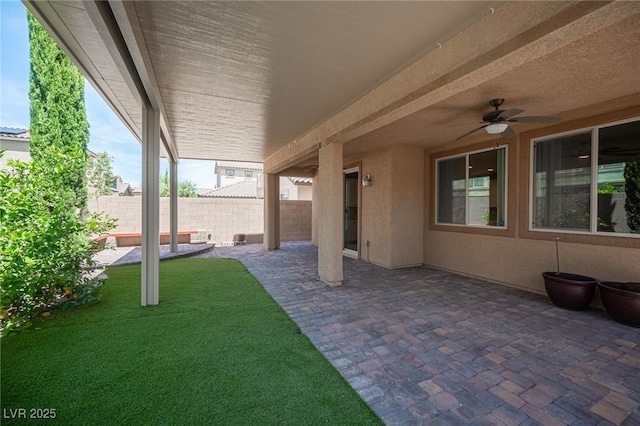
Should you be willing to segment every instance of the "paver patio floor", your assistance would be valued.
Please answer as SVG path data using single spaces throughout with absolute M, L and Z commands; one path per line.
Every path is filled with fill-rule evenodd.
M 554 307 L 545 297 L 464 276 L 425 267 L 389 270 L 364 262 L 344 258 L 344 286 L 332 288 L 319 281 L 317 274 L 317 249 L 308 242 L 283 243 L 281 250 L 267 252 L 259 245 L 219 249 L 200 256 L 222 256 L 240 259 L 333 365 L 387 424 L 423 424 L 456 425 L 460 424 L 527 425 L 609 424 L 640 425 L 640 330 L 616 323 L 600 310 L 573 312 Z

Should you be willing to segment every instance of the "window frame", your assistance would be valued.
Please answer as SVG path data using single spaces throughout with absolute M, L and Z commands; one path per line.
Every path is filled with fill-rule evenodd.
M 484 147 L 475 149 L 471 149 L 449 155 L 445 155 L 434 159 L 434 188 L 433 219 L 432 224 L 436 227 L 442 227 L 469 230 L 474 229 L 495 231 L 504 233 L 509 230 L 509 218 L 510 214 L 509 201 L 509 195 L 510 189 L 509 182 L 510 178 L 509 165 L 509 144 L 505 142 L 501 144 L 496 144 L 489 147 Z M 504 192 L 504 225 L 500 226 L 493 226 L 473 224 L 469 224 L 469 191 L 470 187 L 469 166 L 469 157 L 474 154 L 483 153 L 499 149 L 504 149 L 504 183 L 502 191 Z M 465 224 L 438 222 L 439 192 L 439 171 L 438 166 L 440 162 L 448 160 L 465 157 Z
M 628 118 L 594 124 L 538 137 L 533 137 L 529 139 L 528 201 L 528 219 L 526 224 L 528 232 L 550 234 L 548 233 L 591 237 L 614 238 L 618 239 L 623 238 L 640 239 L 640 234 L 607 232 L 597 232 L 598 206 L 597 202 L 598 188 L 598 173 L 599 139 L 600 129 L 640 121 L 640 116 L 634 116 Z M 534 216 L 535 174 L 535 143 L 576 135 L 582 133 L 590 133 L 591 142 L 590 147 L 591 153 L 589 203 L 589 231 L 554 228 L 537 228 L 533 226 Z
M 228 177 L 235 177 L 235 170 L 231 169 L 226 169 L 225 176 Z

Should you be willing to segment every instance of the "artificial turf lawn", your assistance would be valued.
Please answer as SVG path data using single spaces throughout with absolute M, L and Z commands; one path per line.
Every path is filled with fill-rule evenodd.
M 227 259 L 179 259 L 160 263 L 160 305 L 149 307 L 140 307 L 140 265 L 109 268 L 101 302 L 70 312 L 57 312 L 50 318 L 36 321 L 32 330 L 2 338 L 1 406 L 4 424 L 12 423 L 9 410 L 25 408 L 28 417 L 31 409 L 55 409 L 56 418 L 42 424 L 224 424 L 256 425 L 261 424 L 380 424 L 379 419 L 317 350 L 239 261 Z M 24 424 L 38 424 L 33 419 Z

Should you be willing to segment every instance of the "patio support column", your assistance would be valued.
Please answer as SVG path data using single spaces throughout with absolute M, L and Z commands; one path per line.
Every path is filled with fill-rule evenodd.
M 343 143 L 335 143 L 329 144 L 323 143 L 320 148 L 319 157 L 319 177 L 318 200 L 318 272 L 321 280 L 331 286 L 337 286 L 342 285 L 343 277 L 343 160 Z
M 159 111 L 147 103 L 143 108 L 142 115 L 143 122 L 142 135 L 142 249 L 141 269 L 141 302 L 143 306 L 159 304 L 159 198 L 160 118 Z
M 275 174 L 270 174 L 266 173 L 264 177 L 264 248 L 269 251 L 275 250 L 280 248 L 280 211 L 279 176 Z
M 311 230 L 311 240 L 313 245 L 318 246 L 318 218 L 319 214 L 318 209 L 319 199 L 318 201 L 319 193 L 318 169 L 316 169 L 313 179 L 312 188 L 312 207 Z
M 174 253 L 178 252 L 178 175 L 177 161 L 169 160 L 170 167 L 169 171 L 170 181 L 170 251 Z

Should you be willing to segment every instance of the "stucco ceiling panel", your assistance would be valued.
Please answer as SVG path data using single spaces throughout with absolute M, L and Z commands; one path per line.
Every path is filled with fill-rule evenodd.
M 181 156 L 190 158 L 219 157 L 229 146 L 216 141 L 243 140 L 254 145 L 243 151 L 263 155 L 269 155 L 325 119 L 436 45 L 489 12 L 489 2 L 138 2 L 136 9 L 174 137 L 178 143 Z M 196 136 L 209 135 L 192 153 L 190 140 Z M 256 104 L 252 107 L 239 103 L 232 108 L 222 107 L 221 99 Z M 203 104 L 194 103 L 191 98 L 201 95 Z M 210 124 L 220 121 L 228 124 L 222 127 Z M 262 161 L 264 157 L 239 159 Z M 189 126 L 182 124 L 188 118 Z
M 235 160 L 242 157 L 245 161 L 262 162 L 264 154 L 262 143 L 263 136 L 264 110 L 262 106 L 247 102 L 224 98 L 213 98 L 206 95 L 195 93 L 186 94 L 174 91 L 165 91 L 168 98 L 167 118 L 172 124 L 172 130 L 175 138 L 180 140 L 180 150 L 182 158 L 204 159 L 220 159 Z M 207 122 L 208 126 L 193 126 L 197 122 Z M 173 99 L 179 97 L 179 102 Z

